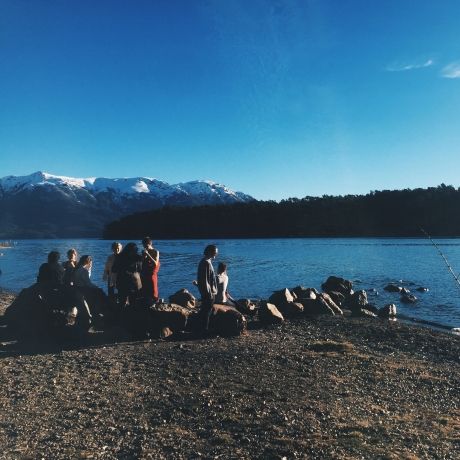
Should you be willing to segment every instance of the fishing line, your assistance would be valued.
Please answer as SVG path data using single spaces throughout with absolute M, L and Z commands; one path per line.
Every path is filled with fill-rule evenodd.
M 454 278 L 457 283 L 457 284 L 460 289 L 460 281 L 459 277 L 460 275 L 456 275 L 448 261 L 446 257 L 428 233 L 422 228 L 419 229 L 429 238 L 429 239 L 433 245 L 437 250 L 443 259 L 446 264 L 448 268 L 448 269 Z

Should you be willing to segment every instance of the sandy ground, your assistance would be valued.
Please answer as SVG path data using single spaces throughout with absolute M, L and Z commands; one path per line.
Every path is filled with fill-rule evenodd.
M 106 336 L 96 334 L 77 346 L 66 346 L 16 343 L 8 335 L 7 327 L 0 326 L 0 459 L 54 459 L 87 458 L 103 459 L 162 458 L 321 458 L 460 459 L 460 337 L 428 329 L 375 319 L 327 317 L 312 320 L 302 317 L 277 327 L 261 328 L 253 321 L 246 335 L 231 339 L 219 338 L 192 340 L 183 335 L 177 340 L 115 343 Z M 0 316 L 13 297 L 3 292 L 0 296 Z

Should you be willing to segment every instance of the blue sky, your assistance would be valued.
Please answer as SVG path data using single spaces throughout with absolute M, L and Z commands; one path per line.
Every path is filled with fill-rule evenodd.
M 423 187 L 445 183 L 460 186 L 460 1 L 358 0 L 271 1 L 207 0 L 182 1 L 0 0 L 0 176 L 28 174 L 37 170 L 78 177 L 96 176 L 115 177 L 148 176 L 174 183 L 198 179 L 211 179 L 265 200 L 311 195 L 365 193 L 371 190 Z

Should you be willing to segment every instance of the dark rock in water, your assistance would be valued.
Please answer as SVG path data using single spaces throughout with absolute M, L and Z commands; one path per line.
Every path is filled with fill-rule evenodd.
M 429 290 L 428 288 L 424 287 L 418 287 L 417 290 L 419 292 L 428 292 Z
M 169 301 L 173 304 L 175 304 L 179 305 L 183 307 L 191 308 L 195 308 L 196 306 L 196 298 L 186 289 L 181 289 L 169 297 Z
M 294 301 L 294 298 L 288 288 L 281 290 L 273 292 L 269 299 L 269 302 L 276 305 L 278 307 L 283 304 L 289 303 Z
M 211 310 L 209 326 L 211 330 L 220 335 L 225 336 L 238 336 L 246 329 L 247 325 L 246 318 L 236 309 L 227 305 L 214 304 L 212 310 Z
M 364 308 L 360 308 L 362 309 L 356 309 L 352 310 L 352 316 L 355 317 L 370 317 L 374 318 L 377 317 L 377 314 L 371 311 Z
M 403 294 L 410 294 L 410 290 L 408 288 L 402 287 L 400 293 Z
M 410 304 L 414 303 L 418 300 L 417 297 L 411 294 L 405 294 L 401 296 L 401 302 Z
M 381 308 L 378 312 L 378 316 L 382 318 L 388 318 L 395 317 L 397 314 L 397 309 L 395 304 L 389 304 Z
M 320 293 L 314 288 L 306 288 L 302 286 L 297 286 L 291 290 L 292 293 L 296 295 L 298 300 L 311 299 L 316 299 L 316 296 Z
M 403 288 L 394 284 L 390 283 L 384 287 L 384 290 L 388 292 L 393 292 L 400 293 L 402 289 Z
M 359 309 L 364 308 L 368 305 L 368 301 L 367 294 L 365 290 L 361 290 L 354 293 L 347 299 L 346 306 L 351 310 Z
M 237 310 L 244 314 L 252 315 L 256 313 L 257 310 L 255 304 L 249 299 L 240 299 L 236 301 L 236 306 Z
M 187 321 L 190 314 L 190 311 L 186 308 L 176 304 L 154 304 L 148 310 L 148 323 L 143 325 L 152 337 L 163 337 L 163 331 L 166 327 L 174 333 L 185 330 L 187 325 Z M 142 315 L 138 315 L 138 321 L 145 321 Z
M 283 322 L 284 318 L 283 316 L 276 306 L 271 303 L 267 302 L 262 302 L 259 308 L 258 313 L 259 319 L 262 323 L 267 324 L 278 324 Z
M 353 291 L 353 287 L 352 282 L 343 278 L 338 277 L 334 276 L 330 276 L 322 285 L 322 289 L 326 292 L 330 292 L 333 291 L 341 293 L 345 296 L 349 296 Z
M 345 295 L 339 292 L 335 291 L 329 291 L 328 293 L 331 298 L 338 306 L 342 306 L 345 300 Z

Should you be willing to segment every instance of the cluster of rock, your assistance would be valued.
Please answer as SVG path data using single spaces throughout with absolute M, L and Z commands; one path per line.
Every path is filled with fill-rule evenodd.
M 266 325 L 282 323 L 287 318 L 303 315 L 308 317 L 320 315 L 343 315 L 345 310 L 353 317 L 369 317 L 392 318 L 396 316 L 396 305 L 392 303 L 380 308 L 369 302 L 367 292 L 363 290 L 354 291 L 352 282 L 341 277 L 331 276 L 322 284 L 322 292 L 310 287 L 298 286 L 290 289 L 286 288 L 273 292 L 269 299 L 255 302 L 248 299 L 237 300 L 235 307 L 218 304 L 214 305 L 210 315 L 210 330 L 216 334 L 224 336 L 238 336 L 247 329 L 247 316 L 251 316 L 254 320 Z M 127 308 L 109 304 L 102 327 L 106 328 L 114 324 L 125 328 L 136 336 L 166 338 L 182 332 L 196 332 L 200 330 L 200 303 L 187 289 L 181 289 L 169 297 L 169 302 L 163 302 L 151 305 L 142 304 L 142 300 L 134 306 Z M 69 329 L 68 317 L 69 305 L 51 308 L 42 299 L 35 285 L 22 291 L 7 310 L 5 316 L 12 327 L 23 332 L 30 333 L 31 328 L 37 329 L 41 325 L 55 331 Z M 383 289 L 388 291 L 402 294 L 401 300 L 416 298 L 406 289 L 391 283 Z M 86 303 L 77 308 L 87 308 Z M 426 287 L 418 290 L 427 291 Z M 90 325 L 86 323 L 86 331 Z
M 396 316 L 396 304 L 389 304 L 380 309 L 369 302 L 367 294 L 365 290 L 354 291 L 352 282 L 341 277 L 331 276 L 321 285 L 323 292 L 319 292 L 314 288 L 308 288 L 300 286 L 291 289 L 287 288 L 273 293 L 267 302 L 261 302 L 259 309 L 259 319 L 265 323 L 280 323 L 287 317 L 301 314 L 313 316 L 318 315 L 342 315 L 345 309 L 351 311 L 351 316 L 390 318 Z
M 391 283 L 383 288 L 388 292 L 401 294 L 400 301 L 407 304 L 412 304 L 417 303 L 418 299 L 415 295 L 411 294 L 411 291 L 407 288 L 398 285 L 393 283 Z M 428 292 L 428 288 L 424 287 L 418 287 L 417 290 L 419 292 Z

